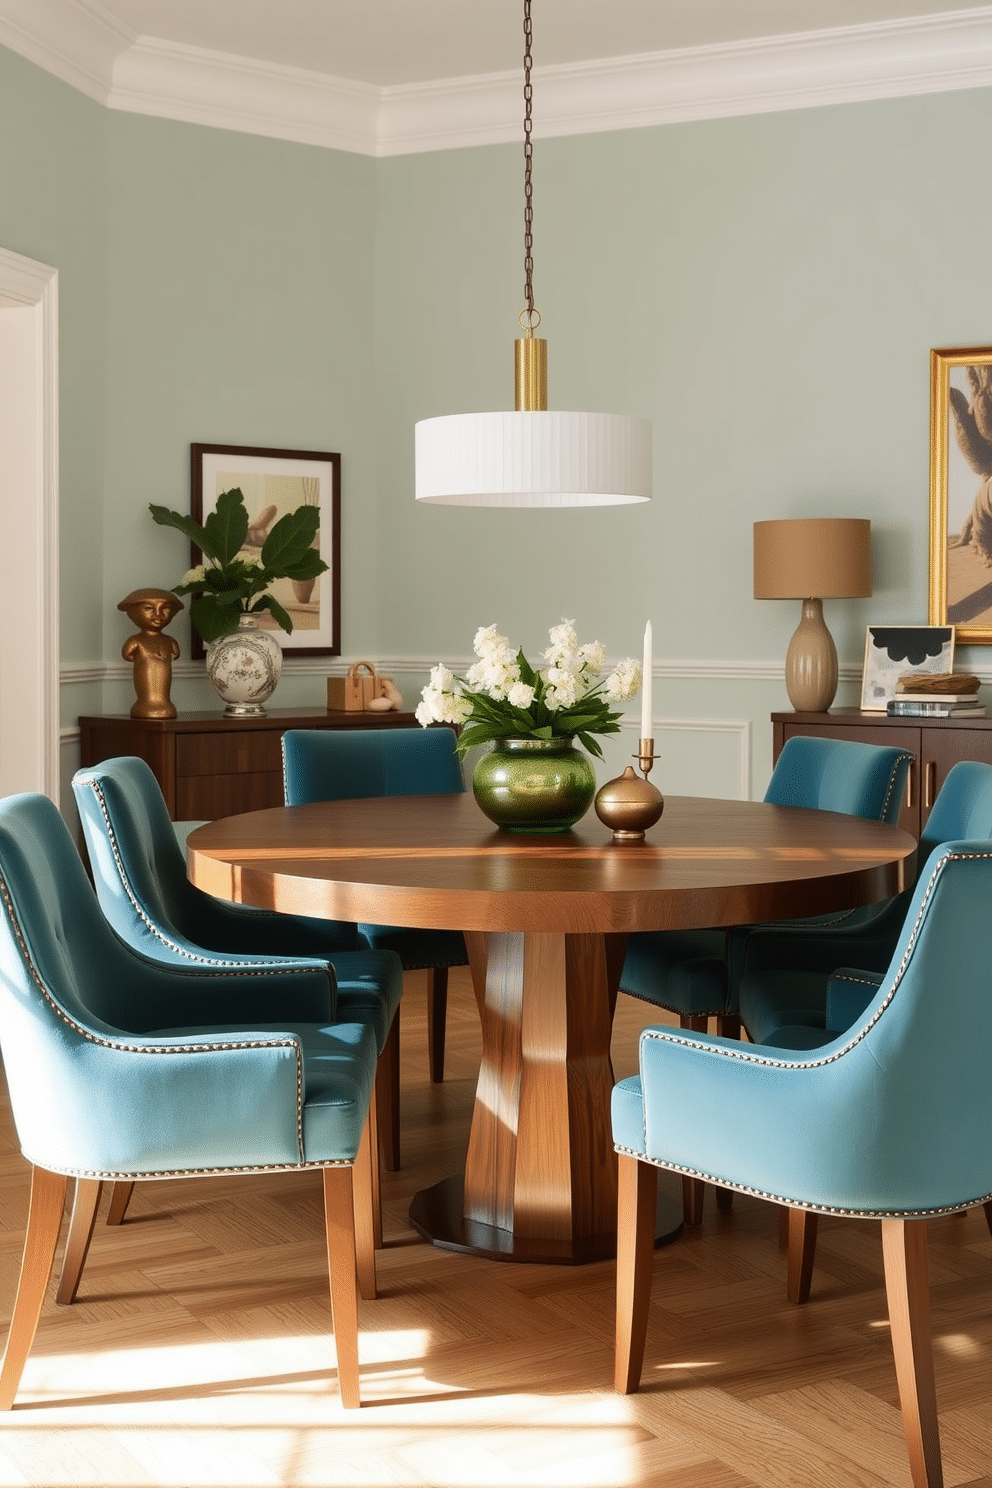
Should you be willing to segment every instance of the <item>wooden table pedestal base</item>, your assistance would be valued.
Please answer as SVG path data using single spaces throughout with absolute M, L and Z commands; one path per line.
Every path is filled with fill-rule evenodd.
M 411 1225 L 423 1237 L 439 1248 L 480 1255 L 490 1259 L 510 1262 L 573 1265 L 609 1259 L 616 1255 L 617 1241 L 616 1232 L 574 1241 L 526 1237 L 464 1217 L 464 1186 L 462 1175 L 454 1175 L 414 1195 L 409 1214 Z M 683 1231 L 682 1204 L 659 1193 L 656 1244 L 661 1246 L 677 1239 Z

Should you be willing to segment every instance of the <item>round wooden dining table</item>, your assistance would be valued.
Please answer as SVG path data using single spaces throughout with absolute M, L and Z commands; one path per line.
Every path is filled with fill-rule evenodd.
M 512 1260 L 576 1263 L 615 1253 L 617 1217 L 616 1158 L 611 1137 L 611 1029 L 627 937 L 634 932 L 736 925 L 831 912 L 892 898 L 911 882 L 916 843 L 898 828 L 839 814 L 749 802 L 685 797 L 667 798 L 663 817 L 642 842 L 618 843 L 592 813 L 570 831 L 553 836 L 521 835 L 494 829 L 469 794 L 348 800 L 272 809 L 215 821 L 192 832 L 187 843 L 188 873 L 197 887 L 224 899 L 302 916 L 465 931 L 482 1028 L 482 1054 L 464 1171 L 416 1195 L 410 1212 L 415 1228 L 439 1245 Z

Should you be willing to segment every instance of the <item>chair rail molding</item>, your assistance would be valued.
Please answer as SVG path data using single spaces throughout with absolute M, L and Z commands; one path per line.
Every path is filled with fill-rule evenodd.
M 59 430 L 58 417 L 58 270 L 0 247 L 0 445 L 4 452 L 4 477 L 9 497 L 5 503 L 2 581 L 8 615 L 17 615 L 19 622 L 0 629 L 0 795 L 35 789 L 59 799 L 59 586 L 58 513 Z
M 746 682 L 781 682 L 784 677 L 784 660 L 656 659 L 652 671 L 654 678 L 690 681 L 728 680 Z M 461 656 L 444 658 L 387 657 L 374 660 L 379 673 L 394 677 L 424 678 L 439 660 L 457 675 L 467 670 L 476 658 Z M 59 679 L 64 687 L 89 683 L 128 681 L 132 675 L 132 667 L 122 661 L 69 663 L 62 667 Z M 290 652 L 285 659 L 284 674 L 299 677 L 311 676 L 321 678 L 346 674 L 354 659 L 293 658 Z M 204 679 L 203 663 L 179 660 L 173 664 L 173 676 L 178 679 Z M 840 681 L 861 684 L 862 663 L 849 662 L 839 665 Z M 969 670 L 984 683 L 992 683 L 992 664 L 985 667 L 969 663 Z M 370 655 L 369 648 L 365 648 L 362 655 Z
M 0 0 L 0 42 L 110 108 L 374 156 L 384 156 L 519 141 L 519 74 L 499 73 L 385 87 L 138 35 L 109 20 L 96 0 Z M 534 133 L 548 138 L 989 86 L 992 82 L 992 5 L 973 9 L 534 69 L 542 108 Z

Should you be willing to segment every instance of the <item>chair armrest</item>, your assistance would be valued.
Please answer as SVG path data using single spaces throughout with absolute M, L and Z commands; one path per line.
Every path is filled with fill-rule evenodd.
M 272 1166 L 296 1166 L 302 1161 L 300 1098 L 304 1073 L 300 1038 L 292 1033 L 253 1033 L 247 1023 L 240 1034 L 205 1032 L 191 1038 L 105 1037 L 69 1023 L 53 1037 L 37 1026 L 38 1058 L 7 1070 L 22 1149 L 28 1160 L 55 1171 L 94 1176 L 163 1175 Z
M 858 1179 L 878 1116 L 878 1088 L 870 1058 L 862 1046 L 836 1057 L 841 1040 L 809 1052 L 765 1047 L 660 1027 L 644 1030 L 640 1042 L 640 1081 L 643 1103 L 643 1156 L 675 1170 L 736 1185 L 770 1198 L 829 1207 L 858 1209 L 863 1204 Z M 623 1118 L 627 1130 L 635 1129 L 629 1109 Z M 814 1139 L 813 1134 L 828 1132 L 830 1142 Z
M 112 969 L 118 993 L 105 1021 L 112 1027 L 140 1034 L 158 1028 L 236 1024 L 243 1027 L 283 1020 L 286 1024 L 334 1022 L 336 1015 L 336 983 L 333 969 L 325 962 L 272 963 L 265 967 L 186 964 L 174 968 L 149 959 L 125 945 L 126 959 Z

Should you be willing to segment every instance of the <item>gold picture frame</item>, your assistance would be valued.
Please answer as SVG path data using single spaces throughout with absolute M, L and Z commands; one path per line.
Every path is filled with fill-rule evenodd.
M 992 346 L 935 349 L 931 351 L 929 622 L 934 625 L 954 625 L 958 644 L 992 644 Z

